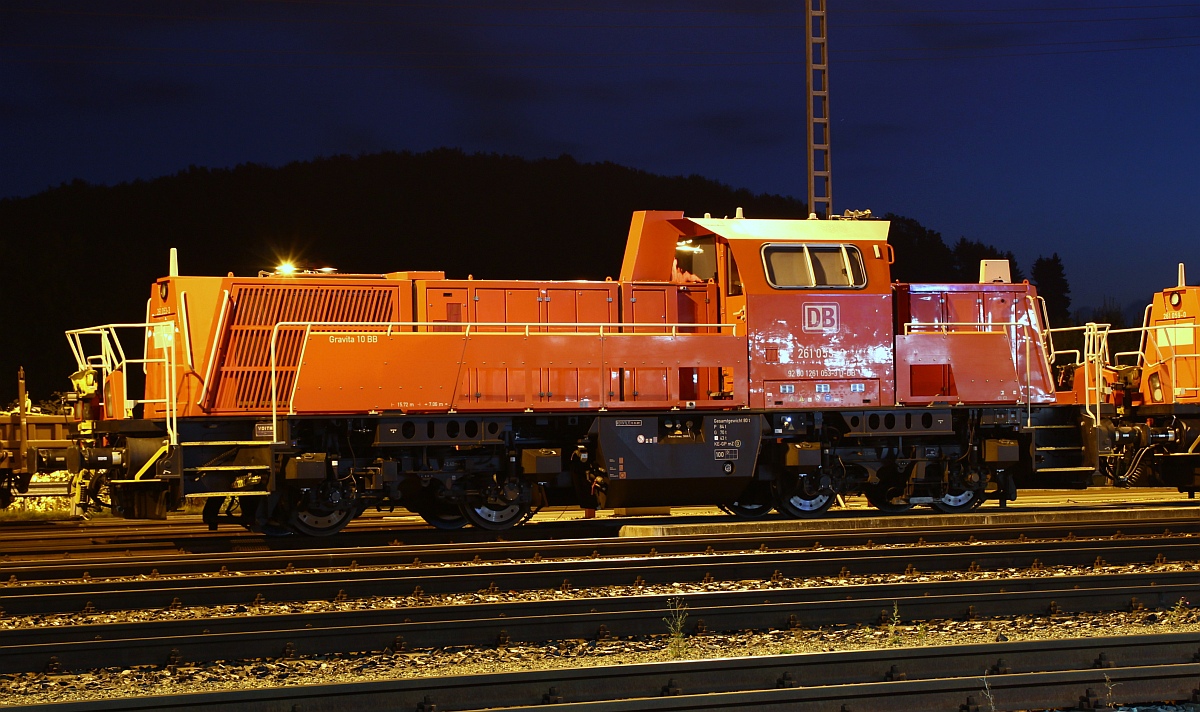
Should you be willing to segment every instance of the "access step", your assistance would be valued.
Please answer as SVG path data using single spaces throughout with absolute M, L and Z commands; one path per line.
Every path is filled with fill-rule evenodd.
M 197 447 L 202 446 L 224 446 L 228 447 L 232 446 L 251 447 L 249 446 L 260 447 L 267 447 L 273 444 L 268 441 L 242 441 L 232 440 L 230 441 L 201 441 L 183 442 L 179 444 L 183 446 Z
M 227 471 L 265 470 L 269 470 L 271 466 L 267 464 L 261 465 L 224 465 L 195 467 L 183 468 L 187 472 L 204 472 Z
M 1072 467 L 1058 467 L 1038 468 L 1034 469 L 1036 473 L 1051 472 L 1096 472 L 1098 468 L 1083 466 L 1074 466 Z

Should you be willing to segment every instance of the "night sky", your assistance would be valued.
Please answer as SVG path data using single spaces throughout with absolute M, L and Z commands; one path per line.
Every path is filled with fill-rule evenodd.
M 190 165 L 226 167 L 249 161 L 275 165 L 324 155 L 449 147 L 537 158 L 569 153 L 581 161 L 610 161 L 662 174 L 698 174 L 752 190 L 805 197 L 803 2 L 620 0 L 461 0 L 414 2 L 395 0 L 0 0 L 0 197 L 25 196 L 76 178 L 106 184 L 173 173 Z M 1175 282 L 1176 263 L 1195 255 L 1200 54 L 1200 3 L 1108 3 L 1076 0 L 828 0 L 834 207 L 901 213 L 943 233 L 948 243 L 963 236 L 1015 251 L 1025 271 L 1036 257 L 1058 251 L 1066 265 L 1076 308 L 1112 298 L 1124 306 Z M 1191 282 L 1200 283 L 1200 259 L 1196 259 Z

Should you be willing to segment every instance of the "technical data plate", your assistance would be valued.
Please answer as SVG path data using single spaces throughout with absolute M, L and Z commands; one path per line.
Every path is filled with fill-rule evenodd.
M 698 502 L 734 501 L 753 476 L 764 425 L 761 415 L 726 413 L 703 414 L 684 412 L 650 416 L 616 416 L 600 418 L 598 425 L 601 456 L 604 460 L 609 490 L 609 506 L 636 506 L 654 503 L 660 499 L 677 505 L 680 496 Z

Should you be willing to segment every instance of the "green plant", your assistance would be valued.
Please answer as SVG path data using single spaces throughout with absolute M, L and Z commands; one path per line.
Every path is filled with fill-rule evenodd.
M 667 601 L 669 613 L 663 620 L 667 627 L 669 636 L 667 652 L 673 658 L 681 658 L 688 652 L 688 645 L 685 638 L 684 629 L 687 618 L 687 605 L 685 600 L 681 598 L 672 598 Z
M 1185 597 L 1181 597 L 1172 608 L 1171 608 L 1163 615 L 1162 622 L 1169 625 L 1178 625 L 1184 623 L 1189 613 L 1188 603 Z
M 888 627 L 888 645 L 900 645 L 899 625 L 901 621 L 898 610 L 898 602 L 893 602 L 893 609 L 887 625 Z

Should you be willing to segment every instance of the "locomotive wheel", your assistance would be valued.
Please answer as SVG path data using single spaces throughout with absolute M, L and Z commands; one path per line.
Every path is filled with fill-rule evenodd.
M 764 503 L 749 503 L 743 504 L 739 502 L 730 502 L 717 507 L 726 513 L 741 519 L 760 519 L 770 514 L 773 510 L 773 505 Z
M 984 500 L 983 492 L 970 489 L 962 489 L 949 492 L 940 500 L 934 502 L 930 505 L 934 510 L 944 513 L 960 513 L 970 511 L 981 506 Z
M 471 524 L 482 529 L 496 531 L 507 530 L 526 520 L 529 511 L 528 505 L 514 502 L 498 506 L 494 503 L 484 502 L 474 502 L 470 499 L 461 506 L 461 513 Z
M 445 488 L 440 482 L 433 480 L 426 486 L 422 488 L 414 504 L 409 508 L 420 516 L 426 522 L 436 528 L 443 530 L 456 530 L 466 526 L 467 520 L 462 514 L 458 505 L 445 496 Z
M 421 509 L 417 512 L 425 522 L 436 528 L 444 530 L 455 530 L 460 529 L 466 525 L 467 521 L 458 508 L 448 503 L 436 503 Z
M 757 481 L 749 486 L 738 498 L 738 500 L 718 505 L 721 510 L 733 516 L 743 519 L 760 519 L 770 514 L 773 510 L 773 496 L 770 488 L 765 482 Z
M 832 505 L 836 498 L 834 494 L 813 491 L 811 480 L 816 478 L 806 477 L 800 477 L 789 486 L 776 481 L 775 485 L 776 495 L 775 507 L 781 512 L 792 518 L 811 518 L 823 515 Z
M 882 486 L 876 486 L 863 489 L 869 505 L 885 513 L 896 514 L 906 512 L 912 509 L 914 505 L 906 501 L 905 502 L 897 503 L 890 501 L 889 490 Z
M 329 536 L 342 530 L 353 517 L 352 512 L 347 510 L 334 510 L 326 513 L 303 510 L 295 510 L 289 513 L 288 526 L 298 533 L 310 536 Z
M 529 497 L 521 496 L 528 486 L 512 482 L 501 483 L 495 477 L 480 481 L 477 491 L 469 492 L 460 507 L 462 515 L 473 525 L 482 529 L 496 531 L 509 529 L 526 520 L 530 513 Z

